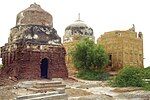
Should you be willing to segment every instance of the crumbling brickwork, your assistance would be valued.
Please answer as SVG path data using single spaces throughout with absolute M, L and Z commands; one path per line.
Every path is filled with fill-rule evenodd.
M 17 44 L 18 48 L 16 50 L 9 52 L 5 51 L 5 49 L 3 53 L 3 50 L 6 47 L 3 47 L 2 51 L 2 55 L 4 67 L 2 71 L 2 74 L 8 76 L 15 77 L 19 79 L 37 79 L 41 78 L 41 71 L 40 66 L 42 59 L 46 58 L 49 60 L 48 67 L 48 77 L 46 77 L 50 79 L 53 77 L 58 77 L 67 78 L 68 74 L 66 67 L 65 60 L 65 50 L 63 46 L 56 46 L 58 47 L 49 46 L 49 50 L 44 50 L 46 51 L 40 50 L 34 50 L 30 48 L 28 49 L 26 49 L 26 45 L 23 46 L 23 44 Z
M 52 20 L 52 15 L 45 11 L 40 7 L 40 5 L 35 4 L 31 4 L 30 7 L 20 12 L 17 16 L 16 25 L 37 25 L 52 26 L 53 24 L 53 20 L 52 22 L 53 18 Z
M 68 77 L 68 73 L 66 65 L 65 60 L 66 51 L 61 43 L 61 38 L 57 35 L 57 31 L 53 28 L 52 24 L 52 16 L 42 9 L 41 9 L 39 5 L 33 3 L 30 7 L 25 10 L 21 12 L 24 16 L 22 17 L 26 19 L 21 20 L 21 24 L 17 17 L 17 22 L 16 26 L 11 29 L 10 36 L 8 40 L 8 43 L 5 44 L 5 46 L 1 47 L 1 54 L 2 62 L 4 67 L 1 69 L 0 73 L 1 77 L 13 77 L 17 79 L 35 79 L 46 78 L 50 79 L 56 77 L 62 78 L 66 78 Z M 48 15 L 44 17 L 44 23 L 45 24 L 41 24 L 42 22 L 39 20 L 43 18 L 43 13 Z M 31 18 L 35 16 L 38 16 L 38 18 Z M 26 15 L 26 13 L 30 13 L 30 15 Z M 42 61 L 45 60 L 45 62 Z

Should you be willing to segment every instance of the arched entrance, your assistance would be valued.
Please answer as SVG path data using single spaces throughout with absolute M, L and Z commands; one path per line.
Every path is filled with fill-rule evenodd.
M 40 64 L 41 74 L 41 78 L 47 78 L 48 74 L 48 60 L 49 59 L 45 58 L 41 60 L 41 66 Z

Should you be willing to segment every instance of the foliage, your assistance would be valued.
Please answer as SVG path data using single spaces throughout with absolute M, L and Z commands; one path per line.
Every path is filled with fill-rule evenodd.
M 150 79 L 150 67 L 146 67 L 148 68 L 144 68 L 141 72 L 142 78 L 145 79 Z
M 108 64 L 108 60 L 109 62 L 107 54 L 105 52 L 104 48 L 99 44 L 97 45 L 96 45 L 93 51 L 93 59 L 94 57 L 93 61 L 93 65 L 95 66 L 93 66 L 95 70 L 97 67 L 97 69 L 101 68 L 100 69 L 105 65 Z
M 89 38 L 86 38 L 82 40 L 78 43 L 77 44 L 75 47 L 75 51 L 74 49 L 71 54 L 72 54 L 72 58 L 75 66 L 79 69 L 82 70 L 98 70 L 100 69 L 108 63 L 108 58 L 102 46 L 100 45 L 96 45 L 93 41 L 88 39 Z
M 150 91 L 150 82 L 149 82 L 147 84 L 146 82 L 143 86 L 143 89 L 147 91 Z
M 87 70 L 86 71 L 82 70 L 78 72 L 77 75 L 78 78 L 89 80 L 99 80 L 99 76 L 98 78 L 99 73 L 95 71 Z
M 150 67 L 146 67 L 148 68 L 144 68 L 141 73 L 142 78 L 145 80 L 145 84 L 144 82 L 143 89 L 149 91 L 150 91 L 150 81 L 146 81 L 147 80 L 150 80 Z
M 71 52 L 72 58 L 74 64 L 79 70 L 77 74 L 77 77 L 82 79 L 93 80 L 104 80 L 108 79 L 109 75 L 105 73 L 102 72 L 103 66 L 105 66 L 108 62 L 108 57 L 104 50 L 104 49 L 101 45 L 97 45 L 91 40 L 88 39 L 90 38 L 82 38 L 82 40 L 78 43 L 76 44 L 75 49 Z
M 134 87 L 139 87 L 143 86 L 144 82 L 142 79 L 142 77 L 140 73 L 141 73 L 141 68 L 135 67 L 126 67 L 122 69 L 121 69 L 118 74 L 113 80 L 112 83 L 114 86 L 123 87 L 133 86 Z
M 77 73 L 77 77 L 82 79 L 91 80 L 107 80 L 109 78 L 109 74 L 105 72 L 101 72 L 89 70 L 84 71 L 86 70 L 81 70 Z
M 150 91 L 150 80 L 149 82 L 150 76 L 149 77 L 150 73 L 149 75 L 150 71 L 150 68 L 146 68 L 130 67 L 126 67 L 121 70 L 120 71 L 118 75 L 111 80 L 109 81 L 112 86 L 123 87 L 131 86 L 136 87 L 141 87 L 145 90 Z M 148 79 L 148 81 L 145 80 Z

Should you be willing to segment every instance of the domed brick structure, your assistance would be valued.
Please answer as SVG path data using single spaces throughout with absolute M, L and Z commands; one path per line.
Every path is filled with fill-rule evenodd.
M 26 9 L 20 12 L 17 16 L 16 25 L 38 25 L 51 26 L 51 28 L 53 24 L 53 20 L 52 15 L 47 12 L 40 7 L 40 5 L 35 4 L 31 4 L 30 7 L 29 7 Z
M 10 36 L 8 40 L 8 43 L 5 44 L 5 46 L 1 47 L 1 54 L 3 66 L 4 66 L 1 71 L 1 75 L 5 76 L 6 77 L 15 77 L 18 79 L 35 79 L 46 78 L 50 79 L 54 77 L 64 78 L 68 78 L 68 73 L 67 68 L 65 62 L 65 56 L 66 52 L 62 44 L 61 43 L 61 38 L 57 35 L 57 31 L 53 28 L 53 20 L 52 15 L 45 11 L 40 7 L 40 5 L 35 4 L 31 4 L 30 7 L 20 12 L 17 16 L 16 26 L 11 29 Z
M 94 41 L 95 37 L 94 39 L 93 33 L 93 29 L 84 23 L 84 21 L 80 20 L 80 13 L 79 16 L 78 20 L 77 20 L 73 23 L 70 25 L 66 27 L 64 36 L 63 37 L 63 41 L 64 43 L 68 42 L 72 42 L 77 40 L 77 41 L 81 39 L 81 37 L 88 37 Z
M 66 62 L 68 69 L 69 75 L 74 75 L 76 72 L 76 70 L 73 64 L 71 56 L 69 54 L 74 48 L 75 45 L 84 38 L 88 38 L 94 41 L 95 41 L 95 40 L 93 29 L 86 24 L 85 23 L 84 21 L 80 20 L 80 15 L 79 13 L 78 19 L 79 20 L 77 20 L 68 26 L 66 27 L 64 36 L 63 37 L 63 44 L 65 47 L 67 53 L 66 56 Z

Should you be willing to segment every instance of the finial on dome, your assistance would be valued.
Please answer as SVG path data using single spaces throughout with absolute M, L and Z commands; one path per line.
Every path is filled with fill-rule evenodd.
M 135 25 L 133 23 L 132 26 L 129 30 L 135 32 Z
M 30 7 L 40 7 L 40 5 L 38 5 L 35 1 L 34 4 L 31 4 Z
M 80 20 L 80 13 L 78 13 L 78 20 Z
M 135 26 L 136 25 L 132 24 L 132 28 L 135 28 Z

